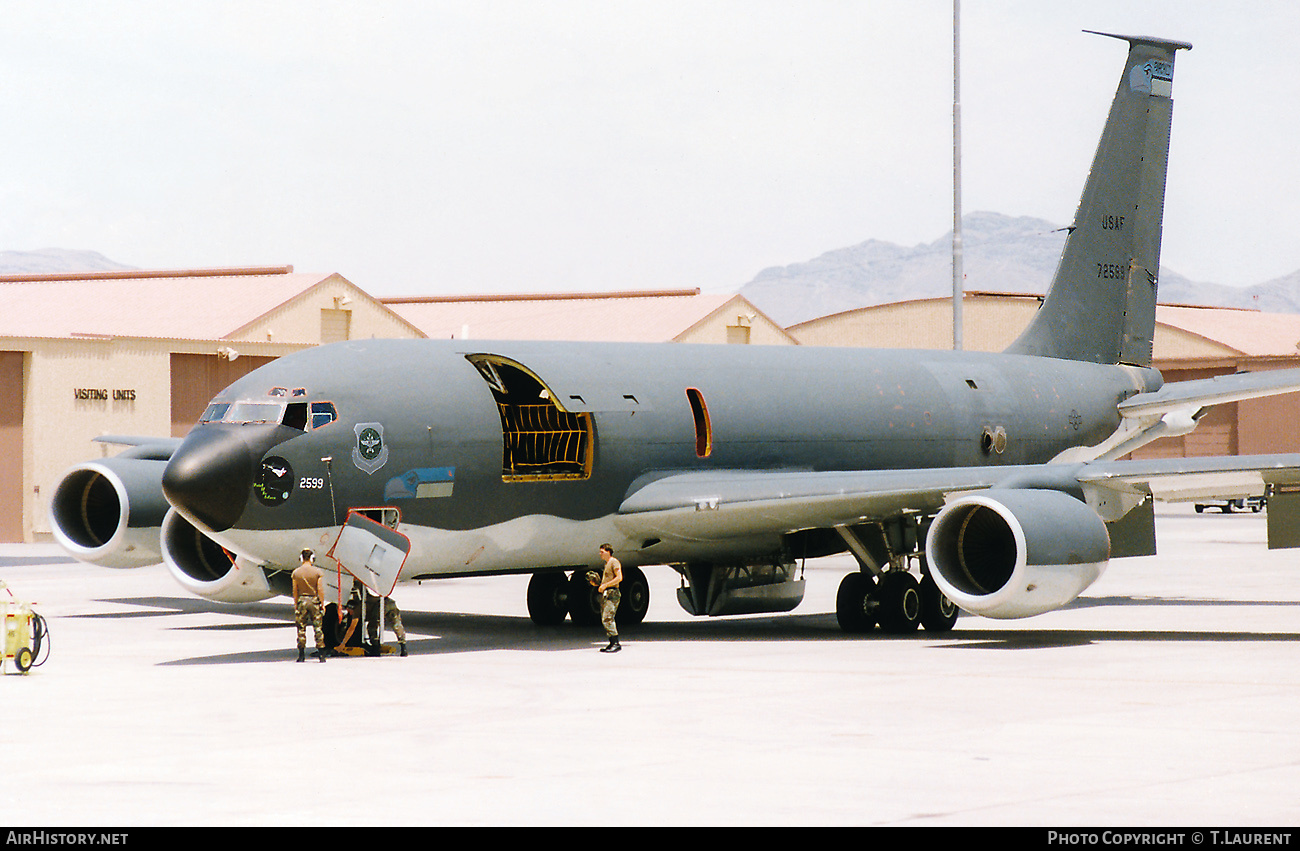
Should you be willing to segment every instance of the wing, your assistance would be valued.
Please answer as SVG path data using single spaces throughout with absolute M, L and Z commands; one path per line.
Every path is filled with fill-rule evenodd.
M 724 471 L 672 474 L 634 488 L 621 504 L 616 521 L 622 530 L 641 537 L 688 542 L 718 541 L 741 537 L 847 525 L 888 517 L 907 511 L 932 512 L 942 507 L 948 494 L 993 486 L 1015 468 L 943 468 L 910 470 L 822 472 L 798 471 Z
M 1270 547 L 1274 525 L 1295 526 L 1300 510 L 1290 508 L 1292 490 L 1300 491 L 1300 454 L 1087 462 L 1020 466 L 941 468 L 876 471 L 726 471 L 670 474 L 633 488 L 620 506 L 616 521 L 621 530 L 633 537 L 676 542 L 684 545 L 731 540 L 749 536 L 778 535 L 815 528 L 833 528 L 880 521 L 903 514 L 932 515 L 957 496 L 980 490 L 1057 490 L 1085 499 L 1106 522 L 1114 522 L 1148 500 L 1179 502 L 1264 495 L 1270 498 Z M 1300 535 L 1291 535 L 1297 542 L 1277 545 L 1300 546 Z

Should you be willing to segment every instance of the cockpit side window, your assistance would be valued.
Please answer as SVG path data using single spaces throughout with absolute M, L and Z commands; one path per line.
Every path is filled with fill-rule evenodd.
M 308 420 L 308 405 L 304 402 L 298 402 L 287 405 L 282 425 L 303 431 L 307 430 Z
M 312 402 L 310 406 L 310 428 L 316 429 L 329 424 L 337 419 L 337 413 L 334 403 L 330 402 Z

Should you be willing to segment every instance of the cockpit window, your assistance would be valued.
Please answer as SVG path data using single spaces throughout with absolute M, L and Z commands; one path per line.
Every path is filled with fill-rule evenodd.
M 217 422 L 221 421 L 230 407 L 229 403 L 215 403 L 210 404 L 198 421 L 203 422 Z
M 311 412 L 310 427 L 314 429 L 327 425 L 337 419 L 337 413 L 333 402 L 312 402 L 310 406 Z
M 200 422 L 221 422 L 241 424 L 281 423 L 285 408 L 283 403 L 240 401 L 233 403 L 212 403 L 200 418 Z
M 284 405 L 276 403 L 260 402 L 237 402 L 232 404 L 222 420 L 226 422 L 255 424 L 268 423 L 279 423 L 283 417 Z
M 199 422 L 208 423 L 219 422 L 235 424 L 280 424 L 300 430 L 316 429 L 335 421 L 338 415 L 333 402 L 292 402 L 288 403 L 260 401 L 239 401 L 232 403 L 211 403 L 201 417 Z
M 282 424 L 288 427 L 303 431 L 307 430 L 308 412 L 308 405 L 304 402 L 289 403 L 286 408 L 284 417 Z

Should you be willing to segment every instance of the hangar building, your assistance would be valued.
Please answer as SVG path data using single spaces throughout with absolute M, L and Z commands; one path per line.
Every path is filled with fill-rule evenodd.
M 555 293 L 384 298 L 380 300 L 420 329 L 428 337 L 438 339 L 480 339 L 716 343 L 744 343 L 774 345 L 795 345 L 795 339 L 744 297 L 737 294 L 702 294 L 698 288 L 674 290 L 582 293 Z

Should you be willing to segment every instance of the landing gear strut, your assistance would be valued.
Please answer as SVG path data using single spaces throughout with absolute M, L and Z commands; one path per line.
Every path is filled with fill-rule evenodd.
M 952 630 L 959 611 L 941 592 L 930 575 L 920 545 L 925 528 L 916 517 L 904 515 L 883 522 L 853 527 L 841 526 L 834 527 L 860 565 L 860 571 L 844 577 L 837 594 L 836 615 L 841 629 L 849 633 L 867 633 L 878 623 L 882 631 L 889 634 L 909 634 L 922 625 L 929 631 L 940 632 Z M 912 571 L 913 558 L 920 569 Z

